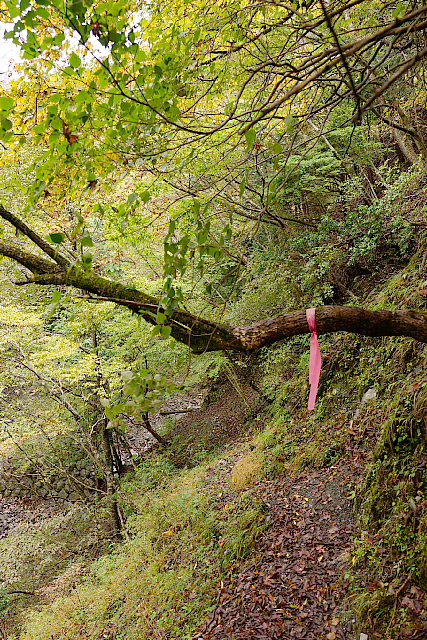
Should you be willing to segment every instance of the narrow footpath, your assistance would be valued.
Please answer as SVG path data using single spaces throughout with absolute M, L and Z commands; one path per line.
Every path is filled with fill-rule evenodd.
M 348 584 L 342 578 L 342 572 L 350 552 L 350 540 L 356 529 L 350 502 L 346 498 L 347 479 L 342 472 L 333 467 L 326 470 L 314 470 L 289 479 L 263 483 L 260 494 L 271 510 L 272 524 L 256 549 L 253 563 L 230 580 L 221 590 L 216 607 L 205 626 L 194 638 L 202 640 L 268 640 L 291 638 L 314 640 L 337 640 L 354 638 L 352 621 L 343 621 L 338 614 Z
M 413 594 L 417 589 L 408 579 L 399 595 L 399 605 L 406 602 L 413 603 L 406 614 L 412 618 L 411 629 L 392 628 L 386 639 L 372 628 L 356 629 L 355 621 L 344 601 L 349 592 L 349 583 L 346 576 L 352 555 L 352 539 L 358 530 L 352 502 L 349 498 L 349 490 L 361 477 L 365 464 L 366 451 L 352 450 L 335 465 L 328 468 L 307 470 L 296 476 L 259 483 L 259 494 L 269 507 L 272 524 L 259 541 L 252 555 L 251 564 L 225 582 L 219 591 L 217 604 L 206 623 L 192 639 L 197 640 L 350 640 L 427 639 L 426 602 L 424 592 L 416 608 Z

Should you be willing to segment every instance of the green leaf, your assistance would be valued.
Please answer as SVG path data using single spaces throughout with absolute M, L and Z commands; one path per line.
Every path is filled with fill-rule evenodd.
M 63 297 L 63 296 L 59 291 L 55 291 L 52 297 L 52 301 L 47 307 L 48 314 L 47 318 L 49 319 L 52 318 L 57 311 L 60 302 Z
M 255 142 L 256 138 L 256 134 L 255 130 L 252 128 L 244 132 L 244 134 L 246 139 L 248 150 L 250 150 L 253 146 Z
M 395 10 L 393 11 L 392 16 L 393 18 L 397 18 L 405 14 L 405 8 L 402 3 L 399 3 Z
M 49 19 L 50 17 L 49 13 L 48 12 L 45 8 L 39 7 L 36 11 L 37 16 L 42 18 L 45 19 Z
M 9 97 L 5 96 L 1 96 L 3 97 L 0 97 L 0 106 L 1 110 L 5 111 L 9 111 L 14 108 L 15 103 L 13 99 Z
M 240 184 L 239 195 L 240 193 L 240 199 L 243 195 L 245 190 L 246 184 L 246 180 L 244 177 Z
M 207 239 L 208 235 L 206 231 L 204 230 L 203 230 L 196 234 L 197 241 L 199 245 L 204 245 Z
M 72 0 L 69 7 L 72 13 L 76 15 L 83 14 L 84 12 L 84 4 L 82 0 Z
M 292 133 L 294 132 L 294 127 L 295 121 L 294 117 L 290 115 L 285 117 L 285 120 L 287 132 Z
M 87 100 L 91 99 L 91 98 L 90 94 L 86 91 L 85 90 L 81 90 L 77 95 L 75 98 L 75 100 L 77 103 L 86 101 Z
M 87 231 L 84 231 L 81 237 L 81 245 L 84 246 L 92 247 L 94 244 L 92 240 L 92 239 Z
M 51 123 L 52 128 L 59 131 L 63 129 L 63 122 L 61 118 L 57 116 L 56 116 L 52 118 Z
M 65 234 L 61 232 L 55 232 L 48 235 L 47 238 L 49 241 L 55 244 L 61 244 L 66 238 Z
M 13 125 L 13 123 L 8 119 L 2 116 L 1 119 L 1 127 L 3 131 L 9 131 L 12 129 Z
M 170 326 L 161 326 L 160 329 L 160 335 L 166 339 L 170 337 L 172 329 Z
M 73 52 L 70 57 L 70 65 L 74 68 L 79 68 L 81 65 L 81 60 L 79 56 L 74 52 Z
M 149 191 L 145 191 L 141 193 L 140 198 L 143 201 L 141 202 L 147 203 L 149 200 L 151 196 L 151 195 Z

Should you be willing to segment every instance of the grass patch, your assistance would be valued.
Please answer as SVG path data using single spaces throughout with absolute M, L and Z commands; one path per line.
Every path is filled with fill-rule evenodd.
M 49 606 L 28 612 L 26 627 L 21 640 L 94 639 L 99 637 L 131 640 L 150 638 L 189 638 L 214 605 L 218 586 L 222 578 L 247 556 L 260 533 L 265 529 L 264 503 L 251 491 L 242 492 L 230 487 L 229 476 L 232 465 L 220 458 L 188 471 L 177 471 L 166 457 L 152 456 L 123 487 L 123 501 L 130 513 L 128 522 L 130 539 L 96 562 L 82 585 L 72 592 L 58 598 Z

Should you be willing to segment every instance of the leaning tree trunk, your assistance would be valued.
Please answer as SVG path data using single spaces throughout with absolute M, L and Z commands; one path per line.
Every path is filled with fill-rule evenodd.
M 393 128 L 393 135 L 396 142 L 400 150 L 406 159 L 410 164 L 416 164 L 419 159 L 419 155 L 415 149 L 409 136 L 405 133 L 397 128 Z
M 26 267 L 33 275 L 15 284 L 22 285 L 33 283 L 44 285 L 66 285 L 88 293 L 88 299 L 100 301 L 111 301 L 128 308 L 153 325 L 157 324 L 157 311 L 162 310 L 161 302 L 156 298 L 138 290 L 110 280 L 71 262 L 48 244 L 21 220 L 0 205 L 0 215 L 22 233 L 44 252 L 47 258 L 32 254 L 18 246 L 0 242 L 0 253 Z M 196 353 L 219 350 L 250 352 L 292 336 L 310 333 L 304 309 L 266 319 L 245 327 L 232 327 L 202 318 L 182 309 L 174 309 L 165 322 L 170 326 L 172 337 L 188 346 Z M 378 311 L 355 307 L 323 306 L 316 309 L 317 326 L 319 334 L 344 331 L 369 336 L 406 336 L 427 343 L 427 313 L 406 310 L 390 311 L 386 310 Z

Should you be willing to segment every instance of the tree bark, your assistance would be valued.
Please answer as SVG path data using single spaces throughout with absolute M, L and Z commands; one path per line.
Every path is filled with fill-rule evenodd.
M 104 410 L 100 402 L 100 393 L 103 386 L 103 378 L 99 359 L 97 330 L 95 326 L 91 329 L 92 338 L 93 352 L 96 356 L 97 384 L 97 388 L 92 398 L 94 409 L 94 417 L 96 418 L 99 413 L 102 414 L 101 419 L 97 421 L 100 426 L 101 447 L 103 454 L 103 461 L 106 489 L 106 495 L 105 497 L 110 518 L 111 536 L 114 538 L 122 538 L 121 523 L 116 493 L 117 489 L 116 482 L 114 476 L 114 462 L 113 453 L 114 445 L 111 432 L 108 427 L 108 419 L 106 418 Z
M 358 307 L 331 306 L 318 307 L 316 311 L 316 318 L 318 333 L 333 333 L 342 331 L 369 336 L 406 336 L 411 337 L 421 342 L 427 342 L 427 314 L 415 311 L 405 310 L 390 311 L 386 310 L 374 311 Z M 238 338 L 242 346 L 248 350 L 257 349 L 287 337 L 309 333 L 305 310 L 300 310 L 258 322 L 246 327 L 237 327 L 233 329 L 233 335 Z
M 146 430 L 161 444 L 164 446 L 167 444 L 166 440 L 156 432 L 156 431 L 152 426 L 149 419 L 148 413 L 146 413 L 143 417 L 143 425 Z
M 419 158 L 418 154 L 415 150 L 409 137 L 403 132 L 393 127 L 393 135 L 395 140 L 401 151 L 410 164 L 414 164 L 418 162 Z

